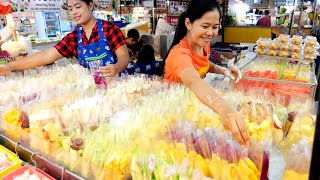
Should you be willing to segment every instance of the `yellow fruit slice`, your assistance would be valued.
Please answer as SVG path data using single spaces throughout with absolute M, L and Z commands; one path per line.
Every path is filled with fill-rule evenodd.
M 314 121 L 312 117 L 310 116 L 305 116 L 300 119 L 300 124 L 303 125 L 312 126 L 314 123 Z
M 227 173 L 227 180 L 236 180 L 237 178 L 237 169 L 235 164 L 234 163 L 230 163 L 229 165 L 228 163 L 228 172 L 230 173 Z
M 238 169 L 237 168 L 238 172 L 238 176 L 241 178 L 239 179 L 247 179 L 254 180 L 258 180 L 257 176 L 254 173 L 246 164 L 244 160 L 241 159 L 239 162 Z
M 257 177 L 260 177 L 260 173 L 256 166 L 251 160 L 252 159 L 246 158 L 245 157 L 245 161 L 250 169 L 252 170 Z

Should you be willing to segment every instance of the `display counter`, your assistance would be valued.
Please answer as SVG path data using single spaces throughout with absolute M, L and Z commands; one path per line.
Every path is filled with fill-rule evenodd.
M 249 26 L 228 26 L 224 27 L 224 42 L 227 43 L 255 43 L 260 37 L 271 38 L 271 27 L 267 27 Z M 305 28 L 304 30 L 307 35 L 310 35 L 311 31 L 311 28 Z M 291 33 L 291 34 L 296 31 L 296 28 L 292 28 Z
M 284 97 L 288 101 L 294 97 L 300 97 L 314 99 L 316 91 L 317 85 L 317 81 L 315 71 L 315 64 L 313 61 L 299 60 L 293 60 L 290 58 L 277 57 L 263 56 L 259 55 L 252 60 L 244 66 L 243 66 L 241 71 L 243 75 L 243 79 L 235 86 L 242 88 L 250 86 L 251 87 L 246 90 L 250 91 L 250 89 L 255 88 L 262 87 L 271 92 L 275 95 L 279 95 Z

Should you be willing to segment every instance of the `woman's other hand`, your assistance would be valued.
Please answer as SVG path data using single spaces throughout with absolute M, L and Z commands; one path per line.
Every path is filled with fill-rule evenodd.
M 99 68 L 98 72 L 102 73 L 101 74 L 101 76 L 108 77 L 112 77 L 116 75 L 118 72 L 119 74 L 119 69 L 117 65 L 115 64 L 108 64 L 107 66 L 103 66 Z
M 231 66 L 231 67 L 225 69 L 222 74 L 225 76 L 230 78 L 230 79 L 235 81 L 235 83 L 238 83 L 239 81 L 242 77 L 240 70 L 235 66 Z

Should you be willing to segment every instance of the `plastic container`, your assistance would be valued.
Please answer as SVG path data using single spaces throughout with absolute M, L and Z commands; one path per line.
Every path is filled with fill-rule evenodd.
M 29 165 L 26 165 L 14 171 L 2 178 L 2 180 L 11 180 L 18 176 L 22 175 L 25 171 L 29 170 L 30 174 L 35 174 L 39 177 L 40 177 L 41 180 L 54 180 L 56 179 L 52 177 L 46 173 L 39 169 Z
M 13 164 L 10 166 L 1 171 L 0 172 L 0 178 L 2 178 L 13 171 L 21 167 L 22 165 L 22 160 L 21 160 L 16 156 L 17 155 L 7 149 L 1 145 L 0 146 L 0 152 L 5 153 L 7 153 L 8 157 Z

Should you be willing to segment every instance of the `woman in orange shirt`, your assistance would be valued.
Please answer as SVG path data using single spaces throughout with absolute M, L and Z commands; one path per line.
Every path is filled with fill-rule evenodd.
M 238 142 L 244 145 L 249 143 L 249 137 L 246 131 L 245 123 L 241 115 L 236 108 L 231 105 L 218 95 L 210 85 L 203 80 L 207 72 L 222 74 L 229 77 L 237 82 L 240 75 L 239 71 L 236 67 L 226 68 L 222 67 L 209 62 L 210 50 L 210 40 L 215 36 L 217 36 L 220 25 L 221 17 L 221 13 L 219 5 L 216 0 L 192 0 L 189 4 L 186 12 L 181 15 L 177 26 L 173 43 L 165 60 L 165 77 L 166 81 L 171 82 L 182 83 L 189 87 L 201 101 L 221 116 L 224 127 L 230 131 Z

